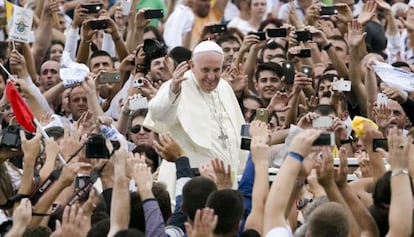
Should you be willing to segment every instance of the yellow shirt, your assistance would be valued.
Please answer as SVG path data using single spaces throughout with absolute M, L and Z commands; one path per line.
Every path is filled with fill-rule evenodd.
M 212 1 L 211 6 L 212 6 L 210 10 L 208 15 L 206 17 L 202 18 L 194 14 L 195 16 L 194 23 L 192 31 L 191 48 L 194 48 L 197 43 L 199 42 L 202 31 L 204 27 L 208 24 L 219 24 L 224 14 L 214 6 L 214 1 Z

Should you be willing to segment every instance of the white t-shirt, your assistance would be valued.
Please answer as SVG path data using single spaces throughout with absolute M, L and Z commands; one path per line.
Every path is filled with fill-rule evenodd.
M 258 30 L 253 27 L 245 20 L 244 20 L 239 17 L 235 17 L 228 23 L 227 27 L 230 28 L 235 28 L 239 29 L 242 33 L 246 35 L 249 32 L 255 32 Z
M 264 236 L 267 237 L 293 237 L 293 234 L 290 228 L 291 227 L 276 227 L 272 229 Z
M 172 13 L 168 18 L 165 24 L 164 28 L 164 32 L 163 36 L 167 46 L 171 49 L 178 46 L 182 46 L 182 37 L 183 33 L 187 33 L 187 32 L 191 31 L 194 23 L 194 14 L 192 10 L 188 7 L 183 5 L 177 5 L 175 9 Z

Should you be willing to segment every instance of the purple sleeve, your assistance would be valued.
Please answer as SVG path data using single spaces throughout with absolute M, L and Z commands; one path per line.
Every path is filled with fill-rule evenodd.
M 165 226 L 164 222 L 158 203 L 156 199 L 146 199 L 143 203 L 143 207 L 145 218 L 145 236 L 148 237 L 165 237 L 169 236 L 165 233 Z

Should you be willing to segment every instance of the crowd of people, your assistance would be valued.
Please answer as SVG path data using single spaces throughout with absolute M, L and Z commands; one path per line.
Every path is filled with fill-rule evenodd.
M 413 207 L 414 147 L 413 143 L 414 97 L 414 1 L 399 0 L 137 0 L 16 0 L 6 4 L 0 0 L 0 14 L 10 4 L 33 11 L 32 39 L 27 42 L 10 37 L 15 16 L 0 28 L 0 108 L 1 114 L 0 165 L 0 236 L 61 237 L 127 236 L 210 237 L 228 236 L 305 237 L 413 236 Z M 35 133 L 22 122 L 22 112 L 7 92 L 12 85 L 16 88 L 34 117 Z M 357 159 L 357 167 L 347 164 Z

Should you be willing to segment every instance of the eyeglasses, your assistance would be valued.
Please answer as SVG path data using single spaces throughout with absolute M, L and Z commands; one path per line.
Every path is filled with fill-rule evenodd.
M 141 130 L 141 126 L 145 132 L 151 132 L 151 130 L 147 128 L 146 128 L 143 126 L 138 124 L 134 126 L 131 128 L 131 133 L 135 134 L 140 132 Z

